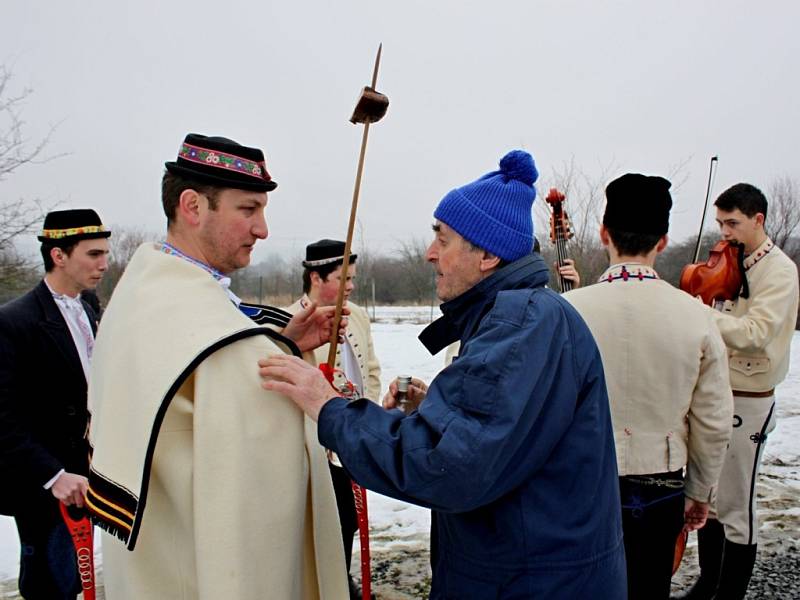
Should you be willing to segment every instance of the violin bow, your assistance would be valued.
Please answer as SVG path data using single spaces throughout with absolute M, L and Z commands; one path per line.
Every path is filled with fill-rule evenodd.
M 709 171 L 706 196 L 705 197 L 704 208 L 701 220 L 700 228 L 693 256 L 692 263 L 697 263 L 699 256 L 703 229 L 707 211 L 709 199 L 715 173 L 715 167 L 719 158 L 716 155 L 711 157 Z

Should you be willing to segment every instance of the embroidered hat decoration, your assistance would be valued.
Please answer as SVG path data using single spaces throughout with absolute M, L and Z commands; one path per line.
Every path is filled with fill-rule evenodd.
M 37 237 L 40 242 L 52 245 L 69 245 L 84 239 L 108 238 L 112 233 L 104 227 L 98 214 L 93 209 L 69 209 L 49 212 L 44 219 L 43 229 Z
M 449 226 L 465 239 L 505 260 L 514 261 L 530 253 L 534 240 L 531 208 L 537 194 L 533 185 L 539 176 L 532 156 L 523 150 L 513 150 L 500 159 L 499 170 L 490 172 L 477 180 L 451 191 L 441 200 L 434 213 L 434 217 Z
M 667 234 L 669 227 L 669 216 L 672 205 L 672 200 L 669 190 L 672 184 L 667 180 L 658 176 L 648 176 L 629 172 L 609 183 L 605 191 L 607 201 L 602 225 L 618 231 L 643 234 L 662 235 Z
M 344 262 L 344 258 L 345 242 L 337 240 L 323 239 L 306 246 L 306 258 L 302 263 L 304 267 L 309 268 Z M 350 264 L 354 263 L 357 258 L 357 254 L 350 253 Z
M 190 133 L 186 136 L 175 161 L 165 163 L 166 169 L 171 173 L 192 181 L 225 188 L 230 188 L 261 192 L 274 190 L 278 185 L 271 178 L 266 168 L 264 154 L 260 149 L 247 147 L 227 138 Z

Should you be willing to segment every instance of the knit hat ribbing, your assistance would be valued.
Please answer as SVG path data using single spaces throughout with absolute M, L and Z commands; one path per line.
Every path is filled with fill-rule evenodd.
M 470 242 L 505 260 L 514 261 L 530 253 L 533 243 L 533 225 L 531 209 L 537 193 L 533 185 L 539 176 L 532 156 L 523 150 L 512 150 L 501 159 L 499 170 L 488 173 L 477 180 L 451 191 L 441 200 L 434 213 L 434 217 L 446 224 Z

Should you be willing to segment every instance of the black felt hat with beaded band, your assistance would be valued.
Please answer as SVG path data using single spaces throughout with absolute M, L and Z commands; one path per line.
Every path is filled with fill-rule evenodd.
M 670 192 L 671 182 L 659 176 L 647 176 L 642 174 L 628 173 L 610 182 L 605 190 L 607 201 L 602 225 L 614 230 L 626 232 L 661 236 L 667 234 L 669 227 L 669 216 L 672 205 Z
M 247 147 L 227 138 L 192 134 L 187 135 L 179 150 L 176 161 L 164 163 L 168 171 L 191 181 L 224 188 L 230 188 L 261 192 L 272 191 L 277 187 L 277 183 L 272 180 L 266 167 L 264 155 L 260 149 Z
M 311 268 L 344 262 L 344 258 L 345 242 L 336 240 L 323 239 L 306 246 L 306 258 L 302 263 L 305 268 Z M 351 253 L 349 263 L 354 263 L 358 256 Z
M 71 244 L 86 239 L 108 238 L 112 233 L 104 227 L 98 214 L 93 209 L 69 209 L 49 212 L 45 218 L 42 232 L 36 237 L 40 242 L 52 245 Z

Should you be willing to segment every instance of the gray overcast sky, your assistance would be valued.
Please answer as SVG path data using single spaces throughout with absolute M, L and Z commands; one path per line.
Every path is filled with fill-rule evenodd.
M 743 179 L 766 189 L 777 176 L 800 177 L 797 142 L 800 137 L 798 2 L 688 1 L 667 2 L 465 1 L 210 2 L 36 0 L 4 3 L 0 17 L 0 61 L 14 69 L 13 90 L 34 89 L 24 108 L 28 136 L 35 140 L 60 122 L 48 150 L 68 156 L 20 171 L 0 185 L 2 198 L 27 197 L 97 208 L 107 223 L 164 231 L 158 190 L 165 160 L 173 160 L 185 133 L 221 134 L 265 150 L 269 170 L 278 183 L 267 212 L 271 238 L 256 248 L 256 261 L 271 252 L 299 253 L 309 240 L 345 236 L 361 130 L 347 121 L 361 87 L 369 82 L 377 42 L 385 44 L 378 88 L 391 98 L 389 113 L 371 132 L 359 215 L 363 240 L 374 250 L 387 251 L 408 235 L 427 238 L 433 208 L 446 191 L 494 169 L 504 151 L 521 146 L 533 153 L 543 178 L 571 160 L 592 177 L 613 166 L 609 178 L 628 170 L 665 175 L 681 164 L 684 182 L 674 193 L 672 236 L 678 240 L 693 233 L 699 221 L 710 155 L 720 155 L 715 192 Z

